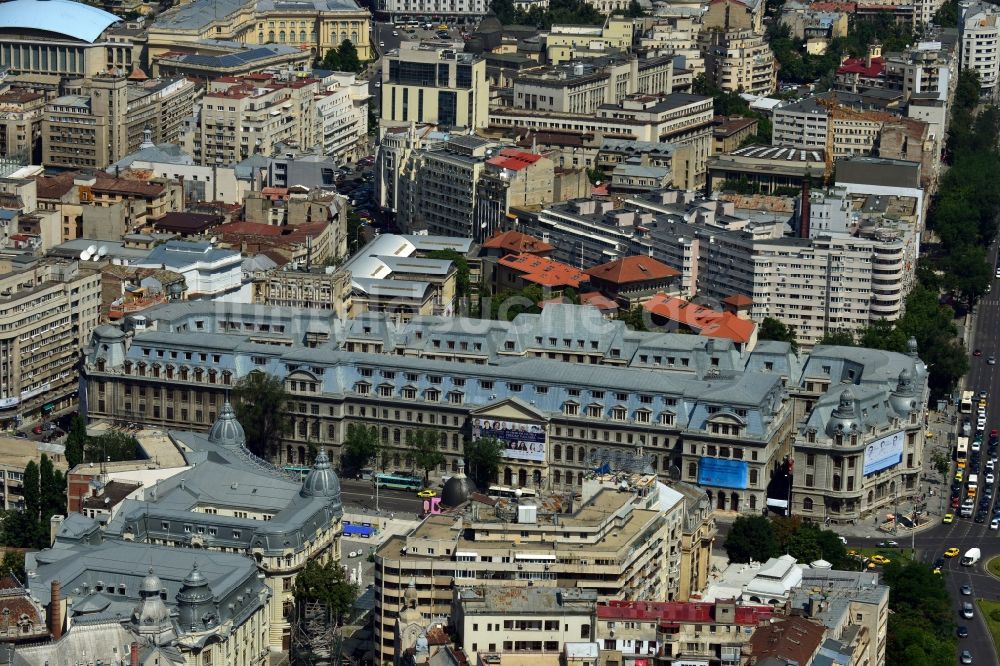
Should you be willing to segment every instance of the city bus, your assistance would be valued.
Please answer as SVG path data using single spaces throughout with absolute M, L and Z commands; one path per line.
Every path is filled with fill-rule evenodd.
M 288 474 L 302 481 L 311 469 L 309 466 L 287 465 L 282 469 Z
M 488 489 L 488 495 L 492 497 L 514 498 L 515 497 L 535 497 L 537 493 L 533 490 L 525 488 L 516 489 L 509 487 L 495 485 L 491 485 Z
M 961 436 L 957 438 L 956 455 L 956 460 L 961 460 L 967 458 L 969 446 L 969 438 Z
M 409 490 L 418 491 L 423 488 L 423 479 L 415 476 L 403 474 L 394 474 L 380 473 L 375 476 L 375 484 L 379 487 L 402 490 Z
M 974 391 L 962 391 L 959 409 L 960 414 L 972 414 L 973 410 Z

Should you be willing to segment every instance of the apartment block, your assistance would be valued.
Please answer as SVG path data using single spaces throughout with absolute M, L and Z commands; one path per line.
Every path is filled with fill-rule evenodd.
M 42 156 L 42 123 L 44 115 L 45 101 L 44 94 L 22 90 L 9 90 L 0 95 L 0 155 L 10 159 L 20 159 L 29 164 L 39 164 Z
M 959 65 L 961 69 L 971 69 L 977 73 L 983 96 L 994 94 L 1000 74 L 1000 9 L 993 5 L 987 3 L 971 1 L 964 1 L 959 4 Z
M 314 110 L 316 126 L 314 132 L 315 140 L 323 154 L 332 158 L 339 163 L 351 163 L 364 156 L 368 149 L 368 106 L 369 94 L 367 81 L 358 79 L 354 74 L 336 73 L 322 81 L 316 96 Z
M 627 51 L 631 49 L 634 37 L 634 19 L 617 16 L 610 16 L 603 26 L 586 26 L 553 24 L 545 40 L 545 49 L 548 63 L 555 64 L 593 55 L 604 55 L 610 51 Z M 621 5 L 623 0 L 607 0 L 610 5 Z M 607 10 L 602 13 L 610 14 L 612 10 Z
M 519 150 L 514 148 L 502 148 L 496 155 L 487 159 L 476 187 L 477 197 L 475 216 L 478 228 L 477 235 L 478 239 L 486 239 L 505 226 L 509 212 L 512 207 L 534 206 L 552 203 L 555 177 L 555 165 L 547 156 Z
M 99 272 L 80 268 L 79 262 L 31 260 L 0 266 L 0 318 L 3 322 L 3 331 L 0 335 L 0 421 L 9 426 L 33 420 L 47 414 L 75 406 L 77 402 L 79 349 L 86 344 L 98 322 L 101 299 L 101 277 Z
M 848 58 L 837 68 L 835 85 L 838 90 L 854 93 L 860 93 L 870 89 L 898 90 L 902 92 L 906 101 L 914 98 L 938 100 L 947 103 L 956 83 L 958 61 L 941 42 L 921 41 L 906 51 L 881 54 L 880 50 L 874 50 L 864 58 Z
M 404 591 L 412 580 L 418 593 L 417 609 L 427 617 L 451 617 L 455 587 L 478 587 L 491 598 L 502 593 L 517 596 L 551 595 L 555 588 L 574 587 L 584 599 L 670 598 L 676 594 L 678 566 L 676 544 L 679 539 L 683 502 L 679 494 L 650 477 L 638 477 L 621 493 L 610 479 L 586 481 L 579 501 L 567 495 L 549 495 L 521 502 L 506 500 L 492 507 L 473 498 L 450 515 L 431 515 L 408 534 L 391 537 L 375 552 L 375 635 L 377 652 L 382 660 L 391 660 L 394 648 L 395 616 L 404 603 Z M 475 641 L 478 653 L 516 653 L 529 649 L 528 631 L 538 638 L 545 633 L 543 618 L 540 633 L 528 628 L 539 618 L 507 616 L 512 623 L 509 631 L 482 632 L 486 627 L 472 629 L 469 614 L 483 606 L 470 598 L 464 605 L 460 591 L 456 616 L 464 630 L 463 641 L 470 649 Z M 575 625 L 571 640 L 592 639 L 593 626 L 585 606 L 559 621 Z M 557 654 L 562 648 L 558 636 L 567 636 L 563 627 L 552 626 L 553 635 L 541 641 L 537 651 Z M 503 527 L 505 521 L 517 526 L 516 533 Z
M 702 20 L 706 29 L 719 31 L 746 30 L 762 34 L 764 30 L 763 25 L 763 18 L 765 11 L 765 3 L 761 0 L 710 0 Z
M 66 94 L 46 103 L 42 128 L 42 163 L 52 167 L 103 169 L 138 149 L 147 140 L 157 143 L 176 143 L 180 139 L 182 119 L 192 114 L 196 84 L 185 79 L 153 79 L 131 81 L 123 77 L 102 76 L 66 84 Z
M 194 143 L 194 158 L 202 165 L 218 164 L 226 166 L 246 159 L 255 154 L 271 155 L 278 143 L 297 149 L 312 147 L 316 141 L 315 107 L 318 85 L 315 79 L 297 79 L 283 80 L 267 74 L 242 77 L 226 77 L 212 81 L 202 99 L 200 116 Z
M 700 35 L 700 44 L 705 60 L 706 75 L 723 91 L 766 95 L 776 90 L 777 80 L 777 67 L 774 54 L 763 33 L 745 29 L 741 30 L 705 30 Z
M 455 23 L 473 23 L 479 18 L 489 13 L 489 3 L 484 0 L 379 0 L 376 4 L 379 11 L 384 12 L 393 17 L 417 19 L 431 17 L 436 17 L 450 24 Z
M 660 54 L 683 58 L 683 67 L 695 76 L 705 73 L 704 57 L 698 45 L 698 37 L 702 27 L 700 9 L 679 6 L 669 9 L 665 6 L 659 8 L 654 23 L 643 31 L 638 41 L 638 46 L 643 49 L 651 49 Z
M 481 129 L 488 125 L 489 86 L 486 76 L 486 61 L 479 56 L 436 45 L 405 41 L 398 48 L 384 55 L 382 63 L 381 123 L 427 123 L 448 129 L 455 128 Z

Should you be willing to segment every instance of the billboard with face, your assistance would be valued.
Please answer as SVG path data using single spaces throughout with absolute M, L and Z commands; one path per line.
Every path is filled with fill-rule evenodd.
M 474 418 L 473 423 L 472 439 L 493 438 L 499 441 L 503 447 L 502 455 L 509 459 L 541 462 L 545 461 L 545 448 L 546 436 L 543 426 L 538 423 L 517 422 L 484 418 Z

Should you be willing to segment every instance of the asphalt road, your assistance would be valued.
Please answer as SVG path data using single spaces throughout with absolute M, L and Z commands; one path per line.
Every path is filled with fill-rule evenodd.
M 414 493 L 410 492 L 380 488 L 378 492 L 378 509 L 384 516 L 394 512 L 400 517 L 412 518 L 421 512 L 423 500 Z M 376 510 L 376 502 L 374 486 L 370 480 L 341 479 L 341 493 L 344 504 L 348 507 L 360 507 L 370 511 Z
M 902 547 L 908 547 L 912 540 L 920 561 L 931 563 L 942 556 L 946 548 L 957 547 L 963 553 L 974 546 L 982 550 L 982 559 L 972 567 L 960 566 L 960 557 L 945 560 L 944 579 L 952 598 L 956 625 L 968 627 L 969 637 L 959 640 L 958 652 L 967 649 L 972 653 L 974 664 L 1000 664 L 1000 660 L 977 606 L 972 620 L 961 618 L 962 602 L 983 598 L 1000 601 L 1000 581 L 986 573 L 986 564 L 993 556 L 1000 556 L 1000 530 L 989 530 L 989 521 L 979 524 L 971 518 L 961 519 L 955 510 L 956 520 L 950 524 L 941 524 L 912 538 L 896 537 Z M 975 316 L 975 330 L 970 347 L 982 350 L 982 357 L 972 357 L 966 388 L 975 391 L 988 390 L 986 441 L 991 428 L 1000 428 L 1000 365 L 989 365 L 986 360 L 991 354 L 1000 357 L 1000 280 L 994 280 L 994 290 L 979 303 Z M 984 486 L 985 464 L 989 458 L 984 440 L 979 468 L 980 494 Z M 849 539 L 849 546 L 872 546 L 882 539 Z M 960 590 L 965 583 L 972 587 L 973 596 L 962 596 Z M 997 245 L 989 247 L 990 260 L 997 264 Z M 951 475 L 947 484 L 938 487 L 940 492 L 950 496 Z M 999 505 L 995 494 L 991 510 Z M 971 419 L 975 428 L 975 409 Z M 959 415 L 959 428 L 964 415 Z

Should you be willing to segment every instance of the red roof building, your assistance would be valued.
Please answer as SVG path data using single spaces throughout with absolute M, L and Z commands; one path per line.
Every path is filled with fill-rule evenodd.
M 514 171 L 519 171 L 537 162 L 542 156 L 534 153 L 526 152 L 513 148 L 502 148 L 498 155 L 488 160 L 487 163 L 497 167 Z
M 753 348 L 757 338 L 757 324 L 747 319 L 743 319 L 729 312 L 722 312 L 675 297 L 660 293 L 643 303 L 643 307 L 654 317 L 654 323 L 682 325 L 700 335 L 731 340 L 739 348 Z
M 749 656 L 759 661 L 770 658 L 798 664 L 810 664 L 817 653 L 826 635 L 826 628 L 819 622 L 802 617 L 790 616 L 760 627 L 754 633 L 749 643 L 750 647 Z
M 615 300 L 621 307 L 628 308 L 638 305 L 660 292 L 677 293 L 679 288 L 679 271 L 655 259 L 645 256 L 629 256 L 590 268 L 586 271 L 593 286 L 609 298 Z
M 498 260 L 494 279 L 496 292 L 507 290 L 519 290 L 529 285 L 536 285 L 560 293 L 567 288 L 578 289 L 589 280 L 587 275 L 571 266 L 540 256 L 523 253 L 521 254 L 510 254 Z
M 501 258 L 509 254 L 532 254 L 538 256 L 548 256 L 555 250 L 554 246 L 529 235 L 513 230 L 496 233 L 482 244 L 483 255 Z

